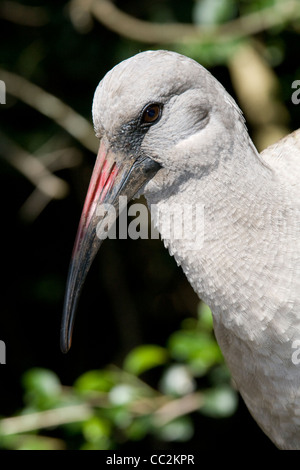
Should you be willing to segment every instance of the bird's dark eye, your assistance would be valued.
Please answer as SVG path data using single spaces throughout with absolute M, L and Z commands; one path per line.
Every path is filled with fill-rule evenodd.
M 144 109 L 141 120 L 142 124 L 152 124 L 158 121 L 161 116 L 161 105 L 157 103 L 156 103 L 148 105 L 145 109 Z

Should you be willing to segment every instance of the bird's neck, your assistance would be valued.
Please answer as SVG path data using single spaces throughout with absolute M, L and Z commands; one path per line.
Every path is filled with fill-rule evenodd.
M 271 225 L 268 230 L 270 218 L 276 218 L 278 214 L 270 213 L 268 208 L 272 207 L 271 200 L 274 195 L 275 187 L 271 170 L 262 162 L 253 145 L 250 141 L 248 146 L 242 145 L 231 150 L 236 161 L 230 161 L 230 154 L 220 161 L 216 169 L 199 177 L 190 177 L 171 187 L 167 187 L 159 192 L 159 200 L 155 191 L 146 193 L 153 220 L 171 254 L 182 267 L 190 283 L 198 294 L 212 309 L 216 319 L 228 324 L 233 321 L 239 322 L 237 315 L 249 314 L 250 299 L 255 307 L 255 292 L 259 297 L 269 286 L 261 286 L 260 275 L 263 271 L 266 263 L 275 261 L 261 255 L 261 251 L 274 243 L 274 248 L 278 241 Z M 193 228 L 186 233 L 182 227 L 185 223 L 184 216 L 177 218 L 178 210 L 188 218 L 187 227 L 191 226 L 188 211 L 192 211 L 192 220 Z M 267 251 L 272 255 L 272 249 Z

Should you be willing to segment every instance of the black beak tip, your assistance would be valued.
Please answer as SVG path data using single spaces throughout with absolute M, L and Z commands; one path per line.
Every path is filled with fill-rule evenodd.
M 62 353 L 67 354 L 70 349 L 71 345 L 71 341 L 68 341 L 64 332 L 61 333 L 60 344 L 60 348 L 62 352 Z
M 65 354 L 70 350 L 72 341 L 72 337 L 73 323 L 72 319 L 74 319 L 74 315 L 70 315 L 68 301 L 67 303 L 65 299 L 65 304 L 62 318 L 60 334 L 60 347 L 61 351 Z
M 68 330 L 63 324 L 61 328 L 60 339 L 60 348 L 62 352 L 63 353 L 65 354 L 70 350 L 71 346 L 71 338 L 68 333 Z

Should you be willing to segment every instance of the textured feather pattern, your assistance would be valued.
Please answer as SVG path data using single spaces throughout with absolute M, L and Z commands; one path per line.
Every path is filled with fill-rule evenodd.
M 160 194 L 160 202 L 153 195 L 151 189 L 148 198 L 150 204 L 155 200 L 164 216 L 160 215 L 158 229 L 164 238 L 164 220 L 168 220 L 168 212 L 172 204 L 182 204 L 187 201 L 204 205 L 204 223 L 203 246 L 198 251 L 186 249 L 186 241 L 165 239 L 165 243 L 185 272 L 190 283 L 198 294 L 212 308 L 216 336 L 236 384 L 254 418 L 280 448 L 300 448 L 300 364 L 295 364 L 292 360 L 294 342 L 300 339 L 300 212 L 299 175 L 300 153 L 299 140 L 300 130 L 263 152 L 262 156 L 268 166 L 264 166 L 254 153 L 252 145 L 239 151 L 249 153 L 249 163 L 243 173 L 227 161 L 226 165 L 200 179 L 189 179 L 188 184 L 184 185 L 175 194 Z M 290 166 L 288 171 L 284 164 L 286 157 Z M 231 155 L 238 157 L 235 149 Z
M 219 82 L 199 64 L 178 54 L 164 51 L 148 51 L 123 62 L 108 73 L 96 90 L 93 107 L 93 115 L 96 132 L 101 138 L 104 134 L 113 147 L 126 134 L 126 130 L 147 103 L 158 102 L 164 104 L 161 119 L 146 131 L 140 144 L 139 152 L 159 162 L 162 168 L 144 188 L 154 222 L 170 252 L 184 271 L 190 283 L 198 294 L 212 309 L 216 336 L 237 387 L 256 421 L 278 447 L 300 449 L 300 365 L 292 359 L 300 337 L 300 129 L 267 149 L 259 155 L 249 137 L 241 111 Z M 170 207 L 203 208 L 203 222 L 192 235 L 202 241 L 198 246 L 176 236 L 178 227 L 169 232 Z M 131 133 L 130 142 L 136 137 Z

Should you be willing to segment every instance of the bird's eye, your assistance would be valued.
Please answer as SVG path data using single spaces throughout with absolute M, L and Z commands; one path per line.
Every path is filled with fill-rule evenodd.
M 155 103 L 147 106 L 143 112 L 141 120 L 142 124 L 152 124 L 158 121 L 161 116 L 161 105 L 157 103 Z

